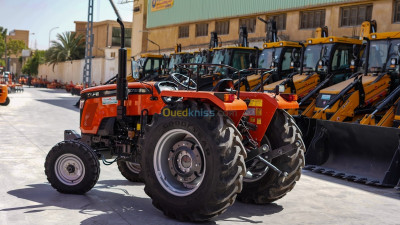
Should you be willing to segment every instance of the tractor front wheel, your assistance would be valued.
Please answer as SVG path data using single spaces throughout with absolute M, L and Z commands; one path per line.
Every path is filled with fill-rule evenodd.
M 246 154 L 240 139 L 241 136 L 231 120 L 222 113 L 216 110 L 211 110 L 209 106 L 205 104 L 201 108 L 195 103 L 190 106 L 179 102 L 175 107 L 169 106 L 165 108 L 169 115 L 178 115 L 189 109 L 199 112 L 207 112 L 207 116 L 190 117 L 180 116 L 155 115 L 151 124 L 146 126 L 144 136 L 141 140 L 142 165 L 143 175 L 145 182 L 145 191 L 152 199 L 153 205 L 168 216 L 183 221 L 205 221 L 222 213 L 235 202 L 236 195 L 242 190 L 242 181 L 245 171 L 244 159 Z
M 99 177 L 100 169 L 98 158 L 92 149 L 88 146 L 78 141 L 72 140 L 61 142 L 54 146 L 47 155 L 45 163 L 45 173 L 49 182 L 53 188 L 62 193 L 75 194 L 83 194 L 90 190 L 96 183 Z
M 286 177 L 282 176 L 278 176 L 278 173 L 269 168 L 262 162 L 256 158 L 246 163 L 247 169 L 247 173 L 243 182 L 243 191 L 238 195 L 238 199 L 243 202 L 249 203 L 264 204 L 270 203 L 281 198 L 291 191 L 301 176 L 301 171 L 304 166 L 304 160 L 305 146 L 302 140 L 301 133 L 294 120 L 290 115 L 283 110 L 277 110 L 262 141 L 262 145 L 266 144 L 273 150 L 288 145 L 292 144 L 296 147 L 292 150 L 278 157 L 273 159 L 270 162 L 283 172 L 287 173 Z

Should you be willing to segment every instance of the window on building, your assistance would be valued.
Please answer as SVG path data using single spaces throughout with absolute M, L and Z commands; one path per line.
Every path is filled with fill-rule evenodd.
M 216 31 L 218 35 L 224 35 L 229 34 L 229 29 L 230 21 L 228 20 L 224 21 L 216 21 L 215 26 L 215 33 Z
M 121 44 L 121 32 L 120 28 L 116 27 L 113 27 L 112 30 L 112 46 L 120 46 Z M 125 31 L 125 47 L 131 47 L 131 41 L 132 29 L 130 28 L 126 28 Z
M 201 24 L 196 24 L 196 37 L 203 36 L 207 36 L 208 34 L 208 23 L 203 23 Z
M 316 10 L 312 11 L 304 11 L 300 13 L 300 29 L 307 29 L 321 27 L 325 26 L 325 10 Z
M 184 25 L 186 26 L 179 26 L 179 29 L 178 38 L 188 38 L 189 36 L 189 25 Z
M 248 33 L 253 33 L 255 32 L 256 24 L 256 18 L 243 18 L 245 19 L 240 19 L 239 27 L 246 26 L 247 28 Z
M 394 11 L 393 22 L 400 22 L 400 0 L 396 0 L 394 3 Z
M 280 30 L 286 30 L 286 14 L 281 14 L 277 15 L 269 16 L 266 18 L 271 19 L 276 21 L 277 29 Z M 266 25 L 266 31 L 267 29 L 267 23 Z
M 357 6 L 342 7 L 341 10 L 340 25 L 343 26 L 356 26 L 361 25 L 363 21 L 370 20 L 371 20 L 372 14 L 372 5 L 355 5 Z

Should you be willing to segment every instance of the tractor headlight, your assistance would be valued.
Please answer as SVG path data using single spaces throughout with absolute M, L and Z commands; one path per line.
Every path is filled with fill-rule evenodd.
M 319 66 L 323 66 L 323 61 L 321 60 L 319 60 L 318 64 Z
M 392 58 L 390 62 L 392 66 L 393 65 L 397 65 L 397 59 L 396 58 Z
M 290 67 L 294 67 L 295 65 L 296 64 L 292 61 L 291 60 Z
M 350 64 L 352 65 L 350 66 L 355 66 L 355 60 L 351 60 Z
M 332 42 L 333 42 L 333 38 L 329 38 L 329 41 Z
M 271 64 L 271 68 L 275 68 L 276 64 L 277 63 L 273 62 Z

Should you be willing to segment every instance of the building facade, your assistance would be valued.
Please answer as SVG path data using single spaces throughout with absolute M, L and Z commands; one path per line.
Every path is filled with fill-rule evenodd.
M 266 24 L 257 19 L 259 17 L 265 20 L 274 18 L 277 22 L 278 36 L 281 40 L 302 41 L 315 35 L 315 28 L 322 26 L 328 26 L 330 36 L 344 36 L 351 37 L 358 36 L 361 23 L 366 20 L 376 20 L 378 25 L 378 32 L 400 31 L 400 0 L 282 0 L 278 1 L 268 0 L 167 0 L 162 1 L 152 0 L 134 0 L 132 44 L 132 55 L 148 52 L 158 52 L 159 47 L 151 42 L 158 44 L 162 52 L 168 52 L 173 51 L 175 45 L 181 43 L 184 50 L 190 51 L 208 47 L 211 32 L 216 31 L 223 45 L 235 45 L 239 37 L 239 27 L 245 25 L 249 33 L 250 46 L 262 47 L 266 33 Z M 163 4 L 169 3 L 169 5 L 159 6 L 160 1 Z
M 11 35 L 7 35 L 7 43 L 12 40 L 20 40 L 24 42 L 26 49 L 28 49 L 29 43 L 29 31 L 27 30 L 12 30 L 8 33 Z M 21 75 L 22 65 L 22 61 L 18 58 L 20 58 L 21 54 L 16 55 L 13 54 L 8 56 L 9 59 L 5 62 L 9 65 L 8 66 L 10 72 L 17 75 Z
M 93 24 L 93 36 L 94 34 L 93 52 L 92 53 L 94 57 L 107 57 L 114 58 L 116 57 L 115 53 L 120 46 L 121 38 L 120 25 L 116 21 L 110 20 L 95 22 Z M 131 48 L 132 38 L 131 40 L 132 34 L 132 22 L 124 22 L 125 28 L 125 45 L 127 48 Z M 78 34 L 86 35 L 86 29 L 87 21 L 75 21 L 75 32 Z

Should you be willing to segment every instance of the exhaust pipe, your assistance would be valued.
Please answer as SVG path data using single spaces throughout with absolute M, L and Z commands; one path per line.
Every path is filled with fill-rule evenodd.
M 127 55 L 127 51 L 125 47 L 125 28 L 123 22 L 115 5 L 113 1 L 114 0 L 109 0 L 114 10 L 117 17 L 117 21 L 120 25 L 121 29 L 121 47 L 118 51 L 119 58 L 118 65 L 117 89 L 117 99 L 119 103 L 117 107 L 117 120 L 122 122 L 125 118 L 126 114 L 125 100 L 127 100 L 128 87 L 126 77 Z

